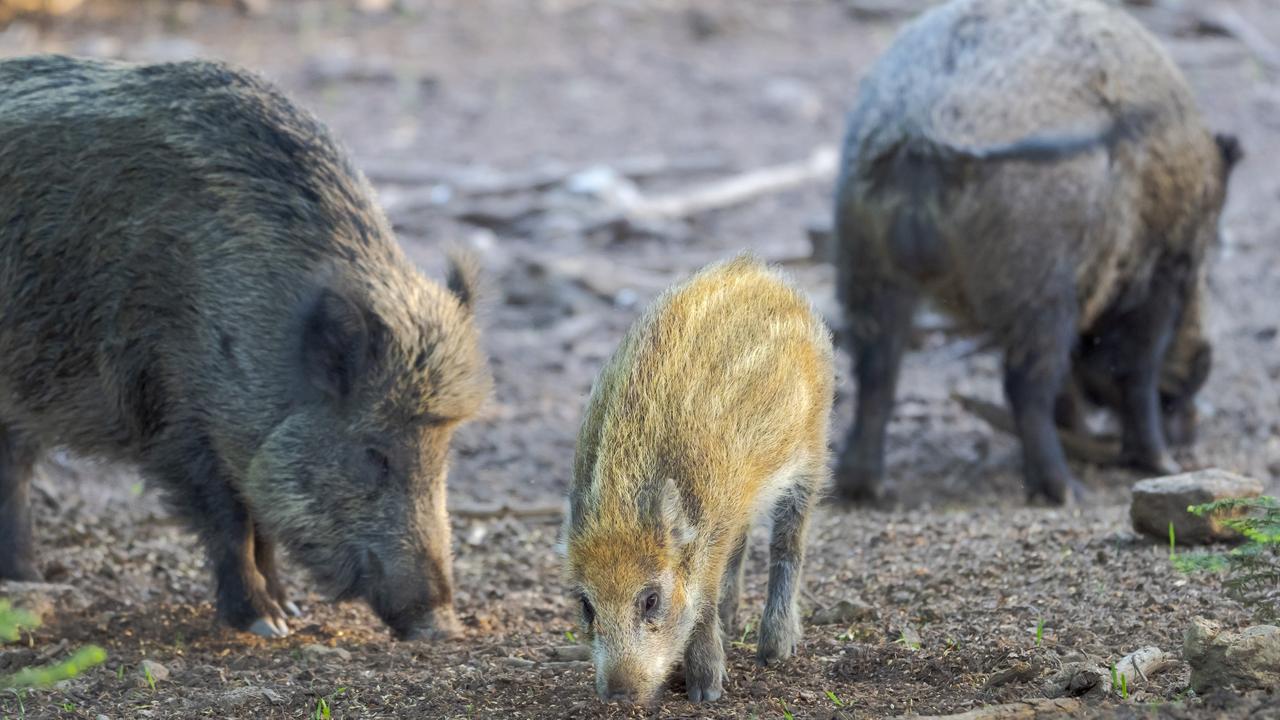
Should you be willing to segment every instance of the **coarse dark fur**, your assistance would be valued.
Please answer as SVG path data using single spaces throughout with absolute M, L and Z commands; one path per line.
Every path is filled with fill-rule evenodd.
M 926 293 L 976 332 L 987 333 L 1005 353 L 1005 387 L 1022 441 L 1028 494 L 1059 503 L 1082 491 L 1065 462 L 1054 424 L 1073 415 L 1065 381 L 1074 364 L 1078 389 L 1120 410 L 1126 454 L 1137 465 L 1165 473 L 1176 469 L 1162 434 L 1159 385 L 1169 388 L 1166 414 L 1191 413 L 1193 397 L 1207 375 L 1210 356 L 1199 321 L 1204 251 L 1213 242 L 1231 168 L 1241 154 L 1233 138 L 1212 136 L 1204 127 L 1185 81 L 1154 38 L 1121 10 L 1093 0 L 953 0 L 909 24 L 864 81 L 849 123 L 836 199 L 838 282 L 859 389 L 856 418 L 838 463 L 836 489 L 847 500 L 880 497 L 884 490 L 884 439 L 909 324 L 918 299 Z
M 50 447 L 134 465 L 164 489 L 173 509 L 200 535 L 215 574 L 218 612 L 229 625 L 269 636 L 286 635 L 285 612 L 294 613 L 274 565 L 277 543 L 308 569 L 321 588 L 342 597 L 364 597 L 399 636 L 455 632 L 445 492 L 446 454 L 453 428 L 476 412 L 492 384 L 472 318 L 474 266 L 455 262 L 445 288 L 424 278 L 403 255 L 367 184 L 321 124 L 254 75 L 208 61 L 134 66 L 43 55 L 0 62 L 0 578 L 37 579 L 26 498 L 32 461 Z

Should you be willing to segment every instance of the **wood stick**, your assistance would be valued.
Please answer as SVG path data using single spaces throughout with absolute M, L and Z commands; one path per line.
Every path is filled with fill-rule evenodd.
M 1079 460 L 1099 465 L 1116 465 L 1121 463 L 1121 448 L 1117 441 L 1097 438 L 1058 428 L 1058 435 L 1067 454 Z M 952 399 L 968 412 L 996 429 L 1012 435 L 1017 435 L 1015 423 L 1010 413 L 1004 407 L 976 398 L 953 392 Z
M 515 506 L 508 504 L 503 504 L 498 506 L 451 506 L 448 511 L 451 516 L 466 519 L 494 519 L 503 517 L 526 518 L 558 519 L 564 516 L 564 507 L 560 505 L 543 505 Z
M 642 199 L 625 209 L 625 215 L 632 220 L 651 221 L 683 219 L 694 215 L 743 203 L 763 195 L 777 193 L 833 176 L 838 165 L 838 152 L 834 146 L 821 146 L 806 160 L 758 169 L 716 181 L 698 188 Z

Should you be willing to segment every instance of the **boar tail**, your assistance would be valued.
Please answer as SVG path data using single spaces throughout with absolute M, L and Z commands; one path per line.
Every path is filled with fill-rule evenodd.
M 1104 127 L 1076 133 L 1047 133 L 1034 135 L 1007 143 L 985 146 L 968 146 L 949 144 L 926 137 L 914 139 L 906 149 L 908 153 L 917 154 L 923 159 L 932 159 L 951 163 L 969 161 L 989 162 L 1012 161 L 1042 163 L 1058 161 L 1100 148 L 1111 149 L 1120 143 L 1137 138 L 1154 122 L 1157 114 L 1155 108 L 1143 106 L 1116 113 Z

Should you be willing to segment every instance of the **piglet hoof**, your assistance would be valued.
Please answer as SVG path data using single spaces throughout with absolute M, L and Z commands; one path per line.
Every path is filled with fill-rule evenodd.
M 688 699 L 694 703 L 713 702 L 721 698 L 723 694 L 723 678 L 724 672 L 722 668 L 705 667 L 699 668 L 690 665 L 686 670 L 685 677 Z
M 290 633 L 287 625 L 282 618 L 258 618 L 249 626 L 248 631 L 265 638 L 274 639 L 287 637 Z
M 301 617 L 302 611 L 296 603 L 287 600 L 282 603 L 283 610 L 291 617 Z
M 797 619 L 786 617 L 773 622 L 766 622 L 761 625 L 757 649 L 757 663 L 762 666 L 775 665 L 786 660 L 792 656 L 798 647 L 803 632 Z

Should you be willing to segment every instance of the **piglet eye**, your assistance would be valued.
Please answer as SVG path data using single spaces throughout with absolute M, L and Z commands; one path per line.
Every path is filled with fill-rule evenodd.
M 372 448 L 368 448 L 365 452 L 367 460 L 379 479 L 386 479 L 390 474 L 390 464 L 386 455 L 377 449 Z
M 644 592 L 641 597 L 639 603 L 643 613 L 647 617 L 651 617 L 660 609 L 660 597 L 658 591 L 652 589 Z
M 582 613 L 584 621 L 587 625 L 591 625 L 593 623 L 595 616 L 595 611 L 590 601 L 586 597 L 581 598 Z

